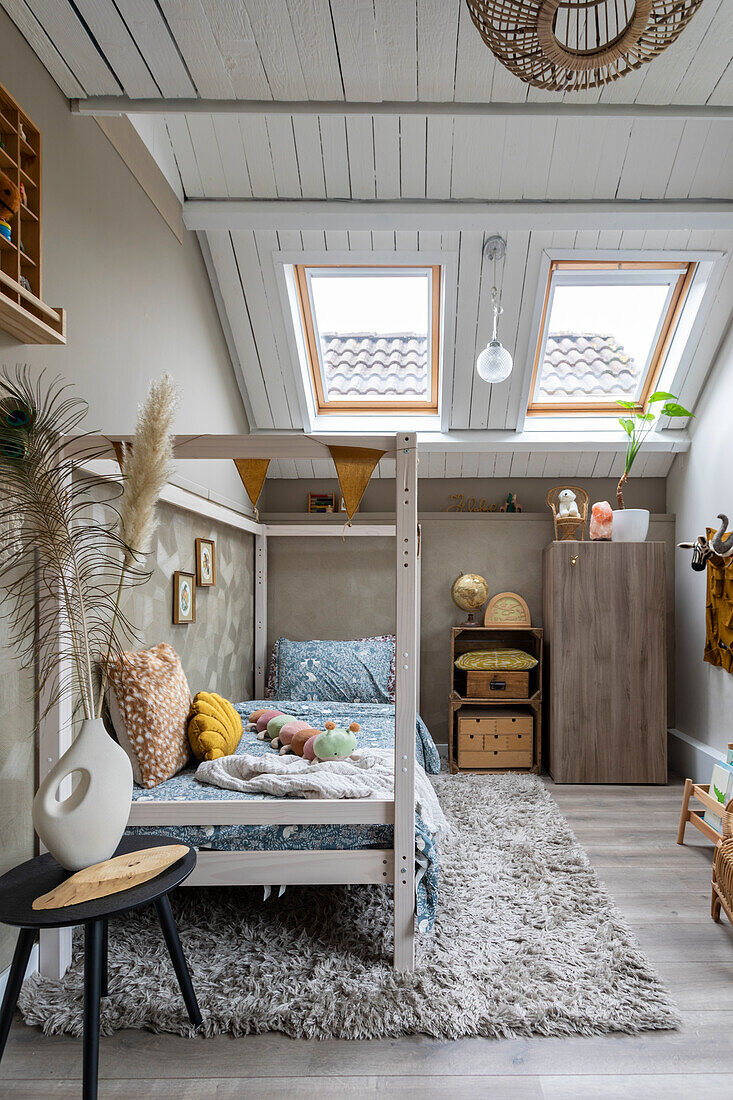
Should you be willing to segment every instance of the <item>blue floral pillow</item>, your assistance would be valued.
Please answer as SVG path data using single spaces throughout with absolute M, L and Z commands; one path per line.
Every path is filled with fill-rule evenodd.
M 273 698 L 296 700 L 321 700 L 345 702 L 390 703 L 395 702 L 395 640 L 393 635 L 347 641 L 325 640 L 293 641 L 282 637 L 277 640 L 273 652 L 269 688 Z

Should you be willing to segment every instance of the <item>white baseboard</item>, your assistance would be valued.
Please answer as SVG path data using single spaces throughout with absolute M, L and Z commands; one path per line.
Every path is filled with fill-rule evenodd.
M 691 778 L 696 782 L 709 783 L 713 764 L 724 759 L 726 754 L 675 728 L 669 728 L 669 762 L 671 770 L 686 778 Z
M 32 948 L 31 953 L 26 971 L 25 978 L 36 972 L 39 964 L 39 950 L 37 942 Z M 0 973 L 0 999 L 4 996 L 10 972 L 10 966 Z

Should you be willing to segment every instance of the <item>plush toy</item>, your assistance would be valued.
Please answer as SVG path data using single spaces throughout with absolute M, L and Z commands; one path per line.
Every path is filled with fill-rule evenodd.
M 212 760 L 235 753 L 242 735 L 242 720 L 232 704 L 216 693 L 200 692 L 195 695 L 187 722 L 187 732 L 192 751 L 197 760 Z
M 329 721 L 325 723 L 325 730 L 316 737 L 312 746 L 314 758 L 320 761 L 339 760 L 347 758 L 356 748 L 356 739 L 355 734 L 359 731 L 360 727 L 358 723 L 352 722 L 347 729 L 337 728 L 333 722 Z
M 305 755 L 305 749 L 308 744 L 314 741 L 317 736 L 322 732 L 310 727 L 299 730 L 294 734 L 290 743 L 290 749 L 296 755 L 302 757 Z
M 261 708 L 263 709 L 256 710 L 249 714 L 247 722 L 247 728 L 251 731 L 256 729 L 257 722 L 267 708 Z
M 283 755 L 292 750 L 291 743 L 294 736 L 299 730 L 311 729 L 310 723 L 296 719 L 285 724 L 281 727 L 278 739 L 280 744 L 280 754 Z
M 14 183 L 4 172 L 0 171 L 0 232 L 8 241 L 12 241 L 12 232 L 10 222 L 11 218 L 18 212 L 20 205 L 20 192 Z
M 280 713 L 268 721 L 265 733 L 265 739 L 269 740 L 272 748 L 277 749 L 280 747 L 279 735 L 283 726 L 296 720 L 292 715 L 291 715 Z
M 266 731 L 269 720 L 276 717 L 283 712 L 276 709 L 269 709 L 261 712 L 255 723 L 258 737 L 258 739 L 263 740 L 266 738 Z
M 558 517 L 565 517 L 580 518 L 580 514 L 577 506 L 575 493 L 569 489 L 562 489 L 557 497 L 559 502 L 558 511 Z

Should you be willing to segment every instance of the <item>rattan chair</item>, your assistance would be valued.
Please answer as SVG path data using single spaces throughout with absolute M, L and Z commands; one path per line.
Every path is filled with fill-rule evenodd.
M 571 540 L 580 541 L 584 540 L 588 506 L 588 494 L 585 489 L 574 485 L 560 485 L 549 490 L 546 496 L 547 505 L 552 510 L 556 541 L 564 541 Z M 568 517 L 559 515 L 559 493 L 566 489 L 570 489 L 575 495 L 580 517 Z
M 719 921 L 721 905 L 729 920 L 733 925 L 733 837 L 726 837 L 716 845 L 713 862 L 711 912 L 712 920 Z

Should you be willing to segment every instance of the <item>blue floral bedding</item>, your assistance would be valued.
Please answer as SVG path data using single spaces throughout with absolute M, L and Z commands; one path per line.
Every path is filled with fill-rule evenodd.
M 285 850 L 355 850 L 393 847 L 393 826 L 377 824 L 352 825 L 329 825 L 254 826 L 250 825 L 194 826 L 135 826 L 126 831 L 132 835 L 152 832 L 178 838 L 198 849 L 238 851 Z M 254 700 L 235 705 L 244 722 L 250 712 L 265 706 L 274 707 L 311 723 L 320 729 L 328 719 L 345 726 L 356 720 L 361 727 L 357 737 L 359 746 L 392 747 L 394 743 L 394 705 L 305 701 L 278 701 Z M 436 843 L 420 818 L 416 813 L 416 862 L 418 927 L 422 931 L 432 927 L 437 905 L 438 877 L 438 857 Z M 220 789 L 195 781 L 195 765 L 152 789 L 134 786 L 134 802 L 202 800 L 224 800 L 268 797 Z M 440 770 L 439 755 L 427 727 L 418 716 L 416 727 L 416 759 L 428 773 L 435 774 Z M 274 751 L 253 733 L 244 732 L 235 753 L 261 754 Z
M 391 635 L 345 641 L 339 640 L 294 641 L 284 637 L 278 638 L 273 649 L 267 695 L 271 697 L 315 701 L 326 699 L 330 701 L 376 703 L 395 703 L 395 636 Z

